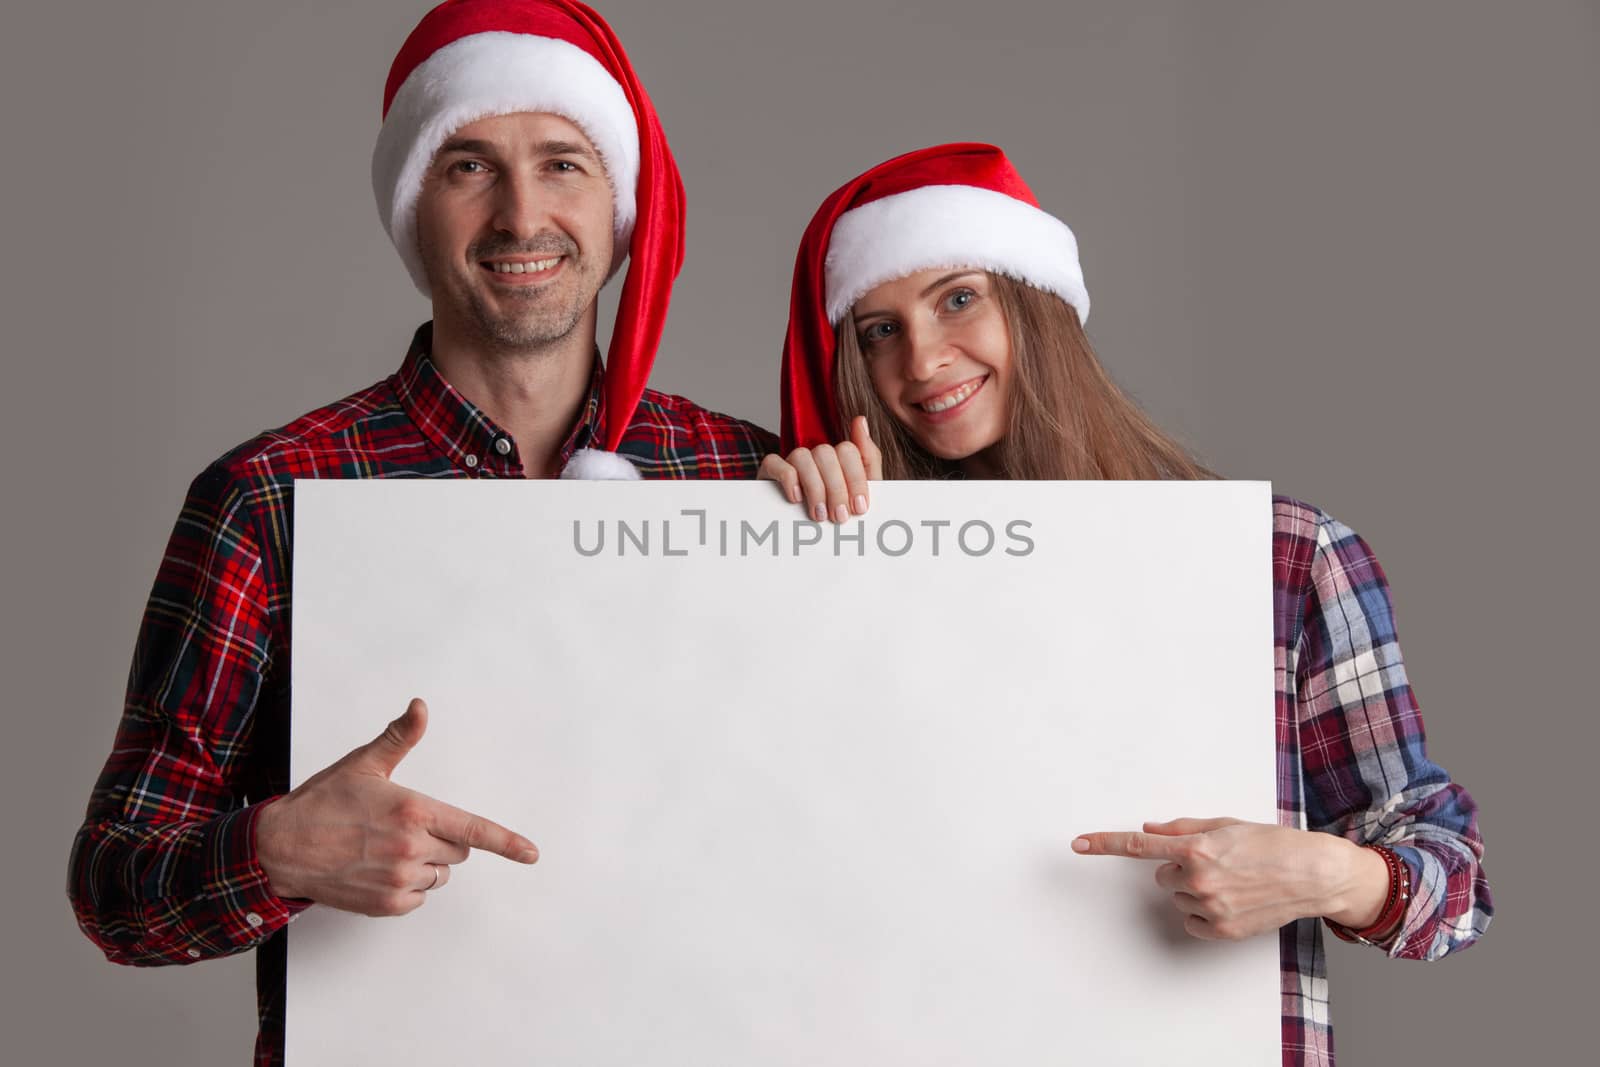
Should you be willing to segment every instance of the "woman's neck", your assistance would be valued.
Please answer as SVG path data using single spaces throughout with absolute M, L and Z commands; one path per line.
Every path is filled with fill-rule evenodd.
M 957 461 L 956 466 L 966 478 L 976 480 L 998 480 L 1006 478 L 998 456 L 999 446 L 997 445 Z

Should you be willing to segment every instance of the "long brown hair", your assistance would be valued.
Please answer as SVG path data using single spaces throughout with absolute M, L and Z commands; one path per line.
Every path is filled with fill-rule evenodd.
M 997 447 L 998 466 L 1004 478 L 1046 480 L 1200 480 L 1217 478 L 1149 419 L 1109 376 L 1095 354 L 1074 308 L 1058 297 L 1002 275 L 989 275 L 1007 324 L 1015 372 L 1006 435 Z M 836 331 L 836 398 L 843 424 L 864 413 L 872 436 L 882 451 L 886 479 L 948 478 L 958 465 L 929 454 L 885 407 L 872 386 L 851 315 L 847 312 Z

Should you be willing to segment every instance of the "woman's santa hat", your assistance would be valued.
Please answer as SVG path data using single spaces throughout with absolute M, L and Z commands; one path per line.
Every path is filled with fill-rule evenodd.
M 615 453 L 645 387 L 665 322 L 672 284 L 683 262 L 684 196 L 680 175 L 652 105 L 613 31 L 594 10 L 571 0 L 446 0 L 427 14 L 409 36 L 394 61 L 386 84 L 383 121 L 372 160 L 372 180 L 382 222 L 420 291 L 430 294 L 417 243 L 416 206 L 425 174 L 439 148 L 458 129 L 484 117 L 522 112 L 559 114 L 581 128 L 603 160 L 613 192 L 615 249 L 612 274 L 627 255 L 631 261 L 622 289 L 602 386 L 601 439 L 604 449 L 579 452 L 564 474 L 592 478 L 638 478 L 637 469 Z
M 931 147 L 894 158 L 853 179 L 827 198 L 809 224 L 797 253 L 782 371 L 782 450 L 843 440 L 835 398 L 836 327 L 861 297 L 879 285 L 931 268 L 972 268 L 1002 274 L 1059 296 L 1085 321 L 1090 307 L 1073 232 L 1043 209 L 1001 149 L 986 144 L 960 143 Z

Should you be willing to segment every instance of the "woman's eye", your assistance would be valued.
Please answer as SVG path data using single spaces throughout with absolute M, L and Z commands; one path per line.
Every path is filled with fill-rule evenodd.
M 892 322 L 881 321 L 871 325 L 861 332 L 860 337 L 862 343 L 869 346 L 881 342 L 894 334 L 896 328 Z
M 971 305 L 977 298 L 977 294 L 971 289 L 962 288 L 953 291 L 946 296 L 944 302 L 947 309 L 953 311 L 960 311 Z

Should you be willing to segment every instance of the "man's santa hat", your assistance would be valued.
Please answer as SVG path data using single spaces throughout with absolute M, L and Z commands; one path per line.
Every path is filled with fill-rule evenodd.
M 585 450 L 574 456 L 563 476 L 594 478 L 638 478 L 637 469 L 615 453 L 645 387 L 667 315 L 671 286 L 683 262 L 684 196 L 681 178 L 654 109 L 613 31 L 593 9 L 571 0 L 447 0 L 425 15 L 394 59 L 385 89 L 384 118 L 372 160 L 372 180 L 382 222 L 420 291 L 430 294 L 417 243 L 416 206 L 425 174 L 439 148 L 459 128 L 486 117 L 521 112 L 546 112 L 564 117 L 583 130 L 604 162 L 614 197 L 614 273 L 626 255 L 632 260 L 623 285 L 605 370 L 601 410 L 601 450 Z
M 844 440 L 835 398 L 836 328 L 858 299 L 879 285 L 931 268 L 980 269 L 1007 276 L 1058 296 L 1086 320 L 1090 306 L 1073 232 L 1043 209 L 1001 149 L 986 144 L 960 143 L 931 147 L 894 158 L 853 179 L 827 198 L 806 229 L 796 259 L 782 373 L 782 450 Z

